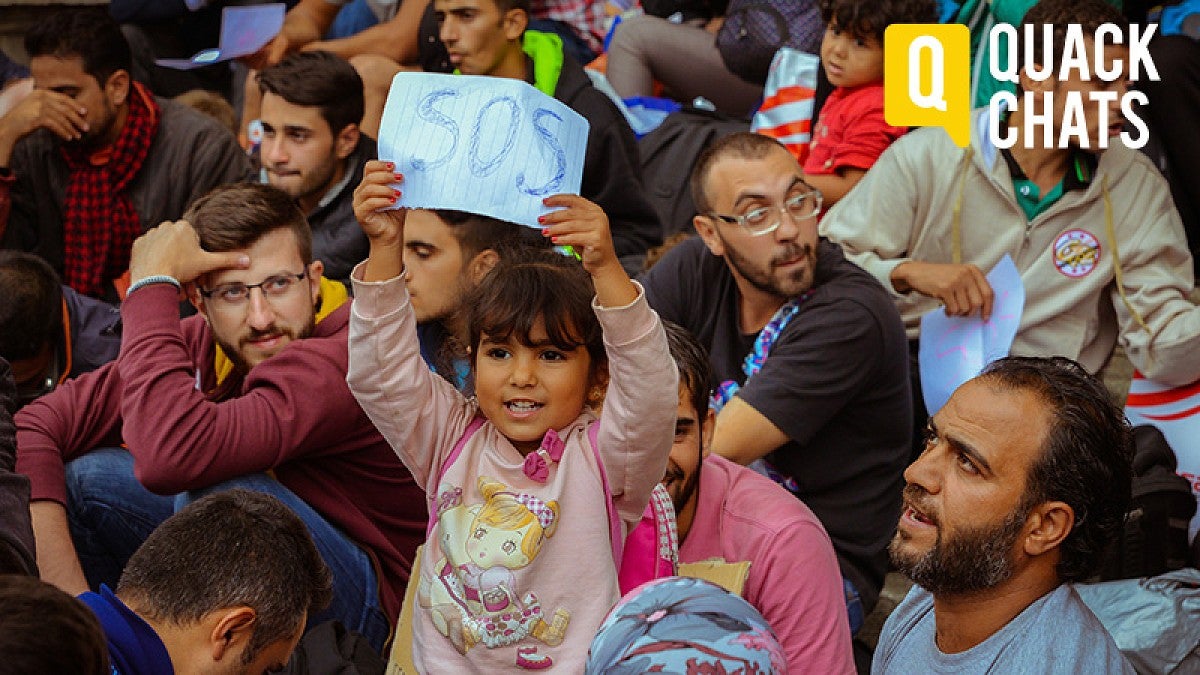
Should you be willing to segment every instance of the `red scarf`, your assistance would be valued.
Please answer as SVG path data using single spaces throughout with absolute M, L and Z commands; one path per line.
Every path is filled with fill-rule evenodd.
M 120 276 L 128 267 L 132 243 L 141 232 L 140 220 L 125 189 L 141 168 L 158 129 L 160 114 L 159 106 L 143 86 L 135 82 L 132 86 L 126 120 L 120 135 L 111 147 L 98 152 L 91 148 L 70 144 L 62 145 L 62 154 L 71 172 L 65 197 L 64 240 L 64 282 L 80 293 L 97 296 L 103 293 L 107 282 Z

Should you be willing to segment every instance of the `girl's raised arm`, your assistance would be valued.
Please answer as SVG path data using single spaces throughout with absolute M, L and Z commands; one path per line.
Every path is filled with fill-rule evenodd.
M 550 237 L 555 245 L 570 246 L 579 254 L 584 268 L 592 276 L 596 292 L 597 303 L 602 307 L 625 307 L 638 298 L 638 291 L 620 264 L 613 245 L 607 216 L 599 206 L 578 195 L 560 194 L 546 198 L 543 203 L 549 207 L 565 207 L 559 210 L 540 217 L 538 221 L 544 225 L 543 234 Z

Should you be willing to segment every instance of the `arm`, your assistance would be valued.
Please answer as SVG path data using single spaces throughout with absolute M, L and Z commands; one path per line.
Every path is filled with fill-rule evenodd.
M 418 33 L 421 20 L 430 0 L 407 0 L 401 4 L 395 16 L 387 22 L 373 26 L 357 34 L 340 39 L 325 41 L 316 41 L 304 46 L 303 50 L 322 50 L 331 52 L 347 59 L 362 54 L 374 54 L 386 56 L 402 65 L 414 63 L 418 56 Z
M 906 160 L 902 142 L 892 145 L 880 156 L 873 169 L 865 175 L 852 195 L 838 203 L 820 223 L 821 233 L 842 246 L 847 258 L 875 276 L 884 287 L 897 294 L 916 292 L 936 298 L 946 306 L 947 314 L 961 316 L 980 312 L 985 320 L 990 317 L 993 293 L 982 271 L 975 265 L 916 261 L 907 256 L 909 243 L 913 237 L 920 193 L 919 170 Z
M 804 179 L 807 183 L 820 190 L 824 198 L 826 208 L 831 207 L 843 198 L 866 174 L 866 170 L 854 168 L 844 168 L 835 172 L 826 174 L 805 174 Z
M 789 437 L 764 415 L 737 396 L 733 397 L 717 416 L 710 448 L 712 452 L 739 464 L 747 465 L 758 459 L 763 457 L 789 441 Z
M 1146 184 L 1135 194 L 1146 195 L 1145 200 L 1129 205 L 1124 222 L 1130 223 L 1131 242 L 1118 244 L 1125 296 L 1149 329 L 1143 328 L 1121 298 L 1115 283 L 1110 295 L 1119 323 L 1121 340 L 1131 361 L 1146 377 L 1168 385 L 1179 386 L 1200 380 L 1200 307 L 1189 300 L 1188 295 L 1194 289 L 1193 264 L 1179 217 L 1173 206 L 1164 180 L 1155 174 L 1145 176 Z
M 86 110 L 72 98 L 64 94 L 44 89 L 36 89 L 0 120 L 0 168 L 9 168 L 13 149 L 18 141 L 38 129 L 45 128 L 66 141 L 79 140 L 89 128 L 85 118 Z
M 475 414 L 475 408 L 452 385 L 432 372 L 420 357 L 415 318 L 402 276 L 404 210 L 381 210 L 395 203 L 400 194 L 390 185 L 400 179 L 391 163 L 374 160 L 365 164 L 363 181 L 354 193 L 354 212 L 370 242 L 370 256 L 351 273 L 356 297 L 351 310 L 349 338 L 350 357 L 347 382 L 359 404 L 421 485 L 426 486 L 442 457 L 454 444 Z
M 654 485 L 662 478 L 673 439 L 678 393 L 678 375 L 659 319 L 646 303 L 643 291 L 629 279 L 617 258 L 604 212 L 596 205 L 576 195 L 557 195 L 544 200 L 548 207 L 567 207 L 541 217 L 546 233 L 556 244 L 572 246 L 581 253 L 582 264 L 592 277 L 596 290 L 594 307 L 602 327 L 608 360 L 609 381 L 596 440 L 619 514 L 626 523 L 638 523 Z
M 322 38 L 332 25 L 343 4 L 327 0 L 301 0 L 285 14 L 284 23 L 278 35 L 255 53 L 241 59 L 253 70 L 259 70 L 276 64 L 288 54 Z

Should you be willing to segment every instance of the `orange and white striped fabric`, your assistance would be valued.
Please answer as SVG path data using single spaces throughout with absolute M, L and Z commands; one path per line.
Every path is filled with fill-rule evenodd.
M 777 139 L 788 148 L 802 165 L 807 157 L 812 136 L 813 113 L 819 58 L 815 55 L 784 47 L 777 52 L 772 62 L 764 92 L 764 101 L 752 119 L 751 131 Z
M 1200 500 L 1200 381 L 1174 388 L 1159 384 L 1145 378 L 1141 373 L 1135 372 L 1126 404 L 1125 412 L 1132 425 L 1148 424 L 1159 428 L 1174 452 L 1178 462 L 1177 473 L 1189 481 L 1194 495 Z M 1200 529 L 1200 514 L 1191 521 L 1189 528 L 1189 541 Z

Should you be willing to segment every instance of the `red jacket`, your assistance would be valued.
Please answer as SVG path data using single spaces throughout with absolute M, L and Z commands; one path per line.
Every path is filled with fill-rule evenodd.
M 214 336 L 201 316 L 177 320 L 177 292 L 170 285 L 151 285 L 131 295 L 121 309 L 125 329 L 119 359 L 69 382 L 18 412 L 18 470 L 32 479 L 31 499 L 65 502 L 64 463 L 95 448 L 125 444 L 135 459 L 135 476 L 151 491 L 165 495 L 204 487 L 247 474 L 267 471 L 366 550 L 381 568 L 381 601 L 390 618 L 397 616 L 416 547 L 423 541 L 427 519 L 423 492 L 360 408 L 346 385 L 348 303 L 317 324 L 311 337 L 297 341 L 250 371 L 241 382 L 220 388 L 232 394 L 215 401 Z

